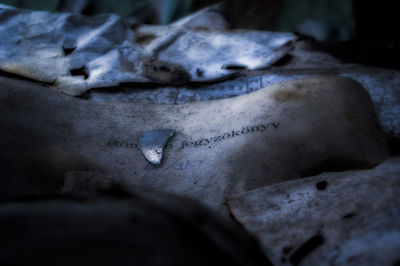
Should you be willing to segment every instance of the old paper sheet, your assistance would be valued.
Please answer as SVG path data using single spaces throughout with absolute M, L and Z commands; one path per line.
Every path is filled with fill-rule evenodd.
M 0 102 L 2 162 L 4 166 L 1 182 L 1 194 L 14 192 L 19 193 L 24 190 L 59 191 L 63 187 L 65 174 L 72 171 L 98 172 L 108 176 L 113 176 L 127 185 L 141 185 L 196 198 L 209 206 L 219 209 L 227 197 L 266 185 L 315 174 L 325 171 L 355 169 L 374 166 L 388 157 L 384 138 L 367 92 L 357 83 L 349 79 L 334 77 L 316 78 L 292 81 L 271 86 L 243 96 L 227 99 L 178 105 L 95 103 L 57 93 L 46 87 L 25 81 L 1 78 Z M 150 164 L 144 157 L 137 146 L 141 132 L 158 129 L 172 129 L 176 131 L 164 150 L 161 165 L 157 166 Z

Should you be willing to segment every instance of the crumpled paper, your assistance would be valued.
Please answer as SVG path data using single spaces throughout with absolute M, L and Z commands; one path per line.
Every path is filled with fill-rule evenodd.
M 136 26 L 132 29 L 126 22 L 116 15 L 105 14 L 91 17 L 68 13 L 52 13 L 26 10 L 0 6 L 0 70 L 42 82 L 54 84 L 60 91 L 76 97 L 93 88 L 114 86 L 123 83 L 145 83 L 154 82 L 164 84 L 182 84 L 188 82 L 207 82 L 223 79 L 236 74 L 244 69 L 258 69 L 267 68 L 285 55 L 287 50 L 285 44 L 296 39 L 295 35 L 288 33 L 274 33 L 270 32 L 233 30 L 211 31 L 189 28 L 182 26 Z

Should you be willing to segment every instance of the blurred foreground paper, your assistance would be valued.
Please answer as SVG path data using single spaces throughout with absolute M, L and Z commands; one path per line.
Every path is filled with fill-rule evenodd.
M 222 218 L 193 201 L 183 198 L 160 194 L 153 191 L 136 191 L 132 194 L 115 188 L 100 194 L 46 194 L 39 196 L 29 196 L 0 202 L 0 265 L 39 265 L 44 266 L 63 265 L 99 265 L 103 266 L 108 265 L 120 266 L 129 264 L 134 265 L 159 266 L 194 265 L 210 265 L 265 266 L 271 265 L 254 238 L 233 222 Z

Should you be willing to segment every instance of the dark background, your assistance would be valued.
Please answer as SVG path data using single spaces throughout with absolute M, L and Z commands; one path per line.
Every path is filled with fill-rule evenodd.
M 115 13 L 125 18 L 133 18 L 140 23 L 159 24 L 168 24 L 179 18 L 212 4 L 221 3 L 227 18 L 234 28 L 296 32 L 303 36 L 310 36 L 316 39 L 318 48 L 333 54 L 346 62 L 352 62 L 391 68 L 400 68 L 399 41 L 400 37 L 399 18 L 396 1 L 388 0 L 252 0 L 118 0 L 111 1 L 106 0 L 0 0 L 0 3 L 31 9 L 51 11 L 64 11 L 80 13 L 86 15 L 94 15 L 102 13 Z

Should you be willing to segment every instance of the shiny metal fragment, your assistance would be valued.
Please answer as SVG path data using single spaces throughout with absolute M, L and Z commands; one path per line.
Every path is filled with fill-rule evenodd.
M 139 142 L 139 146 L 141 151 L 144 156 L 150 163 L 155 164 L 160 164 L 162 159 L 163 149 L 170 137 L 172 137 L 175 131 L 171 129 L 162 129 L 158 130 L 154 130 L 141 133 Z

